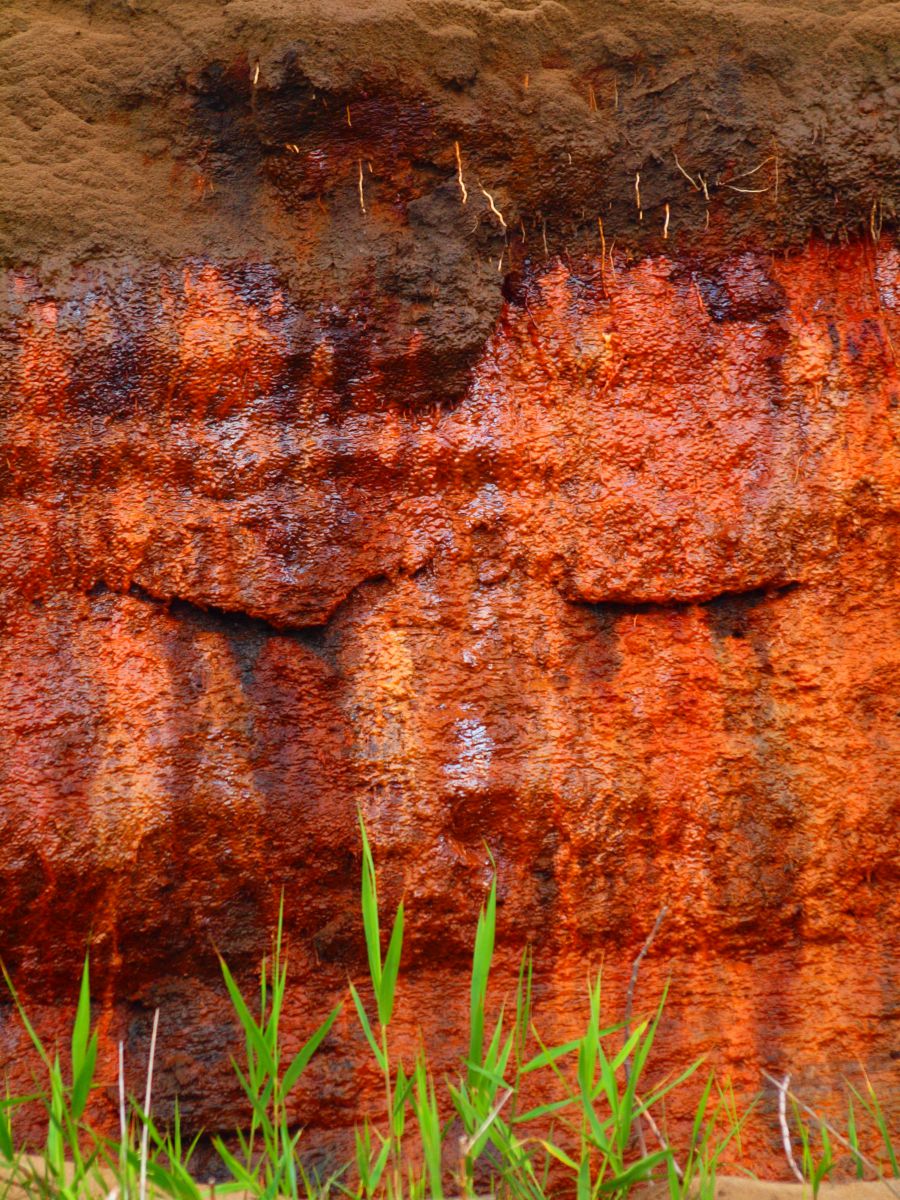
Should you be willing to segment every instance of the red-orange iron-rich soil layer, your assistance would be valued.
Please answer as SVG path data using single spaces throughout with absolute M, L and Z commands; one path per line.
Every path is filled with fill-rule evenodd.
M 309 323 L 273 270 L 199 262 L 105 280 L 86 268 L 62 287 L 17 269 L 3 281 L 10 324 L 3 355 L 0 861 L 5 896 L 0 950 L 46 1029 L 61 1028 L 76 969 L 90 937 L 108 1054 L 123 1031 L 138 1065 L 152 1007 L 162 1005 L 161 1094 L 180 1092 L 191 1122 L 215 1130 L 240 1119 L 227 1061 L 233 1045 L 213 947 L 248 969 L 263 950 L 284 887 L 295 975 L 288 1035 L 299 1039 L 364 965 L 359 921 L 356 805 L 365 809 L 389 904 L 405 894 L 411 922 L 400 1019 L 410 1047 L 419 1023 L 449 1068 L 465 1024 L 467 954 L 490 873 L 485 841 L 497 860 L 501 904 L 498 996 L 512 985 L 518 949 L 530 938 L 538 949 L 538 1021 L 548 1036 L 570 1036 L 580 1020 L 586 967 L 604 960 L 609 1012 L 620 1010 L 630 964 L 663 904 L 669 912 L 640 976 L 638 1007 L 652 1005 L 669 975 L 672 995 L 660 1032 L 660 1073 L 706 1051 L 746 1097 L 760 1085 L 759 1069 L 788 1070 L 825 1106 L 840 1075 L 864 1063 L 877 1086 L 889 1080 L 896 1015 L 896 811 L 900 693 L 900 379 L 900 255 L 889 240 L 780 255 L 555 259 L 518 275 L 460 399 L 445 405 L 402 402 L 428 364 L 415 333 L 387 368 L 350 314 Z M 298 1106 L 313 1105 L 320 1143 L 348 1128 L 374 1079 L 347 1013 Z M 0 1055 L 24 1081 L 29 1070 L 20 1029 L 1 1022 Z M 772 1129 L 757 1159 L 776 1162 Z
M 682 1069 L 703 1051 L 747 1100 L 769 1072 L 790 1071 L 803 1096 L 843 1122 L 840 1078 L 863 1067 L 896 1113 L 900 715 L 900 252 L 900 9 L 871 0 L 352 0 L 19 0 L 0 10 L 0 953 L 44 1033 L 65 1032 L 88 939 L 106 1074 L 124 1037 L 129 1090 L 139 1091 L 154 1007 L 162 1009 L 156 1096 L 164 1119 L 177 1093 L 192 1129 L 229 1130 L 245 1116 L 228 1064 L 236 1043 L 214 948 L 251 984 L 284 888 L 293 975 L 286 1030 L 290 1050 L 366 970 L 358 907 L 358 805 L 368 820 L 387 906 L 406 896 L 409 918 L 397 1046 L 412 1050 L 422 1024 L 439 1074 L 463 1051 L 468 957 L 494 854 L 500 897 L 496 1003 L 511 989 L 523 944 L 536 945 L 538 1026 L 549 1039 L 571 1037 L 583 1018 L 586 973 L 603 962 L 608 1015 L 620 1018 L 631 965 L 663 905 L 669 910 L 640 972 L 635 1008 L 649 1010 L 672 979 L 654 1070 Z M 296 1101 L 312 1147 L 333 1163 L 377 1086 L 363 1039 L 345 1010 Z M 34 1063 L 10 1005 L 0 1000 L 0 1074 L 27 1093 Z M 749 1143 L 755 1171 L 785 1171 L 770 1088 Z M 691 1091 L 667 1114 L 676 1128 Z

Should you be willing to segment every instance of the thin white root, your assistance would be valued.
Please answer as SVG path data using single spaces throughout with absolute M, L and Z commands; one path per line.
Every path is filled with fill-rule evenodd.
M 696 191 L 702 191 L 704 198 L 708 203 L 710 199 L 707 183 L 703 175 L 698 173 L 696 180 L 686 171 L 678 159 L 677 154 L 674 155 L 676 167 Z
M 717 180 L 717 184 L 733 191 L 745 194 L 761 194 L 770 190 L 777 185 L 778 171 L 778 161 L 776 155 L 770 155 L 752 169 L 733 175 L 727 180 Z M 764 188 L 746 188 L 734 186 L 734 181 L 747 178 L 754 175 L 766 165 L 775 161 L 775 172 L 776 182 Z
M 635 178 L 634 191 L 635 189 L 636 206 L 639 213 L 639 219 L 643 220 L 643 215 L 640 190 L 640 173 L 637 171 Z
M 873 201 L 870 215 L 869 226 L 871 239 L 874 245 L 880 240 L 883 218 L 883 205 L 879 198 Z
M 674 154 L 675 165 L 682 175 L 686 178 L 695 191 L 701 191 L 701 186 L 684 168 L 679 161 L 677 154 Z
M 492 196 L 484 187 L 479 185 L 482 193 L 487 200 L 490 210 L 498 219 L 503 229 L 507 230 L 507 225 L 503 215 L 497 207 Z
M 461 195 L 462 203 L 465 207 L 468 197 L 468 192 L 463 179 L 461 157 L 460 149 L 458 141 L 454 143 L 455 154 L 457 169 L 457 181 Z
M 362 160 L 358 160 L 358 190 L 360 207 L 363 214 L 366 215 L 366 209 L 364 199 L 363 174 Z
M 602 218 L 598 217 L 598 224 L 601 246 L 601 279 L 605 291 L 606 285 L 606 244 L 605 233 Z
M 667 202 L 665 205 L 665 217 L 663 231 L 663 238 L 668 239 L 668 234 L 670 218 L 670 207 Z
M 730 177 L 731 181 L 748 177 L 754 175 L 768 163 L 776 160 L 776 155 L 770 155 L 754 168 Z
M 736 187 L 728 183 L 720 185 L 726 187 L 735 192 L 746 194 L 761 194 L 770 191 L 773 185 L 770 185 L 764 188 L 746 188 Z

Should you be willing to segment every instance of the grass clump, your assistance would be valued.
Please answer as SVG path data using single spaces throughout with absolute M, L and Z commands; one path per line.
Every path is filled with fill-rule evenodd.
M 374 858 L 362 819 L 361 909 L 372 998 L 369 1006 L 355 983 L 349 984 L 349 1001 L 382 1081 L 382 1099 L 355 1130 L 353 1157 L 325 1176 L 308 1168 L 291 1093 L 337 1021 L 343 1002 L 332 1009 L 297 1053 L 285 1056 L 281 1033 L 288 976 L 281 907 L 271 953 L 262 962 L 258 997 L 248 1001 L 223 959 L 222 978 L 244 1035 L 243 1061 L 231 1060 L 249 1108 L 249 1122 L 230 1140 L 212 1139 L 226 1178 L 213 1192 L 255 1200 L 452 1200 L 480 1196 L 516 1200 L 623 1198 L 638 1185 L 655 1182 L 674 1200 L 711 1200 L 722 1160 L 733 1145 L 740 1151 L 742 1130 L 753 1106 L 739 1114 L 731 1088 L 707 1075 L 686 1145 L 674 1148 L 665 1134 L 665 1099 L 698 1071 L 700 1059 L 674 1077 L 651 1083 L 649 1066 L 666 994 L 651 1015 L 636 1022 L 604 1023 L 600 974 L 588 984 L 583 1032 L 560 1045 L 545 1045 L 533 1023 L 533 962 L 530 948 L 522 954 L 515 994 L 490 1021 L 488 997 L 496 934 L 496 877 L 480 910 L 472 955 L 467 1051 L 454 1078 L 436 1079 L 422 1045 L 409 1063 L 396 1055 L 392 1030 L 405 930 L 404 904 L 394 912 L 384 946 Z M 191 1165 L 198 1139 L 184 1140 L 177 1100 L 172 1128 L 161 1131 L 151 1115 L 152 1050 L 143 1105 L 124 1096 L 121 1044 L 119 1060 L 120 1131 L 117 1139 L 101 1136 L 88 1121 L 89 1099 L 97 1083 L 97 1031 L 91 1028 L 89 964 L 86 960 L 72 1032 L 70 1074 L 40 1040 L 6 972 L 5 981 L 46 1074 L 46 1084 L 30 1095 L 0 1099 L 0 1200 L 34 1196 L 46 1200 L 145 1200 L 150 1195 L 189 1200 L 210 1198 L 210 1189 L 199 1184 Z M 883 1178 L 900 1173 L 884 1113 L 867 1079 L 865 1092 L 851 1087 L 846 1138 L 834 1132 L 860 1179 L 866 1170 Z M 829 1129 L 790 1094 L 802 1149 L 802 1173 L 814 1196 L 837 1162 Z M 37 1100 L 46 1108 L 46 1137 L 39 1154 L 27 1154 L 15 1135 L 16 1110 Z M 873 1125 L 885 1147 L 886 1169 L 862 1153 L 859 1119 Z M 529 1094 L 550 1097 L 528 1107 Z

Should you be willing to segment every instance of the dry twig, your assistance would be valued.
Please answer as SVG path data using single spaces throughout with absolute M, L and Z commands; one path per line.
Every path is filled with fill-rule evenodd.
M 147 1176 L 149 1141 L 149 1129 L 152 1094 L 152 1082 L 159 1018 L 159 1009 L 157 1008 L 154 1014 L 148 1062 L 146 1085 L 140 1160 L 140 1181 L 139 1194 L 140 1200 L 146 1200 Z
M 513 1088 L 507 1088 L 503 1094 L 476 1131 L 467 1139 L 461 1139 L 461 1149 L 464 1156 L 469 1154 L 482 1136 L 489 1128 L 513 1094 Z
M 781 1082 L 771 1079 L 779 1094 L 778 1109 L 779 1123 L 781 1131 L 783 1148 L 787 1162 L 792 1172 L 799 1182 L 804 1183 L 804 1177 L 795 1160 L 792 1148 L 789 1125 L 787 1121 L 786 1104 L 790 1075 L 786 1074 Z
M 627 988 L 624 1021 L 624 1035 L 626 1043 L 631 1033 L 630 1028 L 634 996 L 641 964 L 651 946 L 668 911 L 668 907 L 664 905 L 659 912 L 653 926 L 633 964 L 630 980 Z M 642 1157 L 646 1157 L 647 1151 L 640 1116 L 636 1116 L 634 1124 Z M 631 1071 L 630 1055 L 625 1060 L 624 1066 L 626 1082 L 630 1079 Z
M 900 1186 L 891 1179 L 885 1176 L 879 1165 L 855 1147 L 828 1122 L 801 1100 L 789 1089 L 790 1075 L 786 1074 L 781 1083 L 765 1071 L 761 1071 L 763 1077 L 775 1086 L 779 1093 L 779 1118 L 781 1125 L 783 1141 L 789 1164 L 797 1177 L 804 1183 L 802 1174 L 797 1167 L 790 1152 L 790 1136 L 786 1116 L 786 1101 L 788 1097 L 801 1109 L 827 1130 L 830 1135 L 873 1171 L 881 1182 L 895 1195 L 900 1197 Z
M 124 1071 L 124 1046 L 121 1039 L 118 1044 L 118 1091 L 120 1134 L 120 1168 L 123 1191 L 123 1200 L 128 1200 L 128 1194 L 125 1157 L 128 1137 L 127 1132 Z

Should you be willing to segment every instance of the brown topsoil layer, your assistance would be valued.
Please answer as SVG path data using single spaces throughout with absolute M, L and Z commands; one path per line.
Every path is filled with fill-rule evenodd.
M 714 238 L 717 247 L 747 239 L 783 246 L 813 234 L 842 238 L 891 224 L 900 194 L 900 5 L 876 0 L 509 0 L 16 0 L 0 8 L 0 262 L 52 264 L 130 253 L 153 259 L 196 255 L 296 261 L 296 214 L 313 205 L 344 227 L 356 218 L 361 170 L 366 197 L 407 207 L 442 183 L 456 188 L 456 145 L 470 194 L 490 192 L 508 227 L 541 254 L 597 244 L 599 216 L 608 239 L 653 250 L 662 240 L 668 207 L 669 251 Z M 417 219 L 453 241 L 452 221 L 432 202 Z M 481 240 L 503 245 L 500 223 L 482 220 Z

